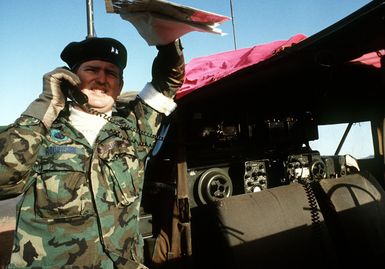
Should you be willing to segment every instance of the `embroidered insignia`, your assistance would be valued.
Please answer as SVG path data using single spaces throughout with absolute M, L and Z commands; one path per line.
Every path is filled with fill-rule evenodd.
M 46 150 L 46 154 L 52 155 L 55 154 L 60 154 L 67 153 L 74 154 L 78 154 L 78 149 L 76 147 L 66 146 L 54 146 L 52 147 L 48 147 Z
M 59 145 L 68 144 L 72 142 L 72 139 L 67 136 L 64 135 L 60 130 L 56 129 L 51 129 L 50 132 L 49 136 L 47 136 L 47 138 L 49 141 Z
M 114 47 L 111 47 L 111 53 L 118 55 L 119 53 L 118 49 Z

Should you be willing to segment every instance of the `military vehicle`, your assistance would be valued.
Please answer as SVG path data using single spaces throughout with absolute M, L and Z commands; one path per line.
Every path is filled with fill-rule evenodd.
M 383 267 L 385 254 L 385 219 L 384 128 L 385 122 L 384 105 L 385 1 L 373 1 L 340 21 L 309 37 L 298 35 L 287 41 L 254 47 L 244 51 L 243 58 L 237 56 L 239 65 L 242 59 L 248 60 L 248 53 L 269 51 L 267 57 L 258 59 L 245 65 L 231 66 L 232 72 L 223 74 L 216 70 L 208 76 L 187 73 L 187 79 L 200 81 L 210 78 L 199 86 L 193 86 L 177 96 L 178 109 L 167 120 L 161 133 L 164 138 L 158 142 L 147 164 L 143 200 L 142 231 L 145 238 L 146 264 L 153 268 L 318 268 L 347 268 L 352 266 Z M 214 61 L 225 64 L 235 59 L 230 52 L 198 59 L 203 63 Z M 324 139 L 325 130 L 344 127 L 341 134 Z M 370 150 L 362 156 L 355 149 L 359 146 Z M 352 133 L 356 129 L 367 129 L 363 136 Z M 324 154 L 324 147 L 331 149 Z
M 384 95 L 385 1 L 373 1 L 352 14 L 310 37 L 296 36 L 286 42 L 266 44 L 245 50 L 243 55 L 230 52 L 200 58 L 187 64 L 187 82 L 197 83 L 177 95 L 178 108 L 166 124 L 164 141 L 160 141 L 147 165 L 143 204 L 143 230 L 147 236 L 148 257 L 152 256 L 153 244 L 167 246 L 160 256 L 155 250 L 156 261 L 166 268 L 275 268 L 283 266 L 287 268 L 346 268 L 353 265 L 384 266 L 385 249 L 384 134 Z M 231 72 L 221 75 L 221 68 L 200 74 L 195 72 L 191 64 L 203 67 L 209 64 L 212 68 L 227 66 Z M 263 55 L 268 49 L 269 55 L 239 68 L 255 52 Z M 336 127 L 343 131 L 324 140 L 324 134 Z M 367 129 L 363 136 L 358 136 L 354 129 Z M 356 147 L 371 149 L 360 154 Z

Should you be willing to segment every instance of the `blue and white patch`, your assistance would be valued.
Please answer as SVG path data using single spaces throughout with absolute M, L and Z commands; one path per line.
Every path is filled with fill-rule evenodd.
M 72 139 L 62 133 L 62 131 L 57 129 L 51 129 L 50 132 L 49 136 L 47 137 L 49 141 L 59 145 L 68 144 L 72 142 Z

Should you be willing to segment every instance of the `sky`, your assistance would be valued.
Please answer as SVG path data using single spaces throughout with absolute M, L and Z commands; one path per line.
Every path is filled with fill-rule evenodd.
M 41 92 L 43 75 L 57 67 L 66 65 L 60 58 L 61 51 L 69 42 L 83 40 L 87 35 L 86 0 L 0 0 L 0 60 L 0 126 L 12 123 Z M 220 27 L 227 35 L 198 32 L 191 32 L 181 37 L 186 63 L 195 58 L 235 49 L 234 38 L 238 49 L 245 48 L 278 40 L 286 40 L 299 33 L 309 37 L 340 20 L 371 1 L 364 0 L 232 0 L 232 6 L 230 0 L 176 0 L 172 2 L 231 17 L 234 20 L 223 23 Z M 124 72 L 125 84 L 123 91 L 139 91 L 151 78 L 151 65 L 156 53 L 156 48 L 148 45 L 129 22 L 122 19 L 119 14 L 107 13 L 104 0 L 93 0 L 95 36 L 116 38 L 126 46 L 128 51 L 128 64 Z M 233 12 L 231 16 L 231 5 Z

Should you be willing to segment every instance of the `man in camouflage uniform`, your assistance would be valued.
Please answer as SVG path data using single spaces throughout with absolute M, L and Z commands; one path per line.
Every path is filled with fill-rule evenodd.
M 72 42 L 63 50 L 61 57 L 71 68 L 58 68 L 43 76 L 43 92 L 12 125 L 0 134 L 0 200 L 24 194 L 17 206 L 17 226 L 9 268 L 143 268 L 143 242 L 138 225 L 145 161 L 154 143 L 163 115 L 171 113 L 175 105 L 173 98 L 184 79 L 184 61 L 180 39 L 167 45 L 157 46 L 158 54 L 153 63 L 152 79 L 134 100 L 119 96 L 123 85 L 123 73 L 127 56 L 125 47 L 116 39 L 95 37 L 78 42 Z

